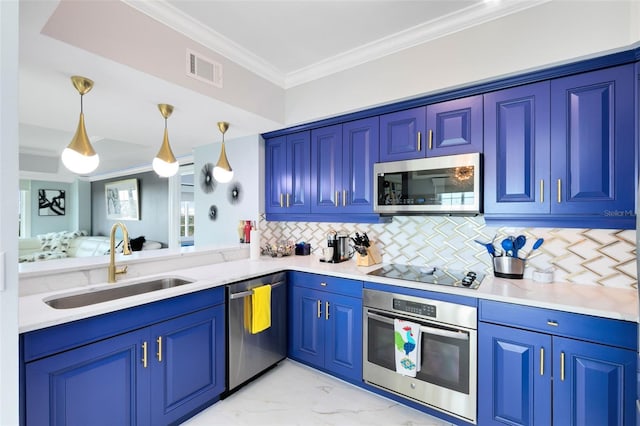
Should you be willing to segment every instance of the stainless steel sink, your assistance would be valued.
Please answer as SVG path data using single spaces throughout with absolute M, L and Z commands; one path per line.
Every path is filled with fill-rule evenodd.
M 43 301 L 55 309 L 66 309 L 80 307 L 122 298 L 179 286 L 193 282 L 191 281 L 176 277 L 165 277 L 123 286 L 92 291 L 92 290 L 82 293 L 59 297 Z

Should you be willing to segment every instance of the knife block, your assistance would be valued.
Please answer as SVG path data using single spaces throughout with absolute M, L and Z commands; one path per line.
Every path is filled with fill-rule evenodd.
M 356 252 L 356 262 L 357 266 L 369 266 L 381 263 L 382 259 L 379 251 L 376 245 L 372 241 L 371 244 L 367 249 L 367 255 L 362 255 Z

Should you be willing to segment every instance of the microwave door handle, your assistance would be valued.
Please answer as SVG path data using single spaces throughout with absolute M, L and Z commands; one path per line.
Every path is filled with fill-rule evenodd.
M 420 324 L 420 331 L 423 333 L 427 333 L 460 340 L 468 340 L 469 338 L 467 334 L 463 332 L 450 331 L 426 326 Z M 367 317 L 375 319 L 388 324 L 393 324 L 394 322 L 393 318 L 391 318 L 377 314 L 367 311 Z

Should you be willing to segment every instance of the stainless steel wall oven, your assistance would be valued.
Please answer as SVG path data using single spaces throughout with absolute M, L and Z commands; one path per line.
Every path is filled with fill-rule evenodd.
M 363 317 L 364 332 L 363 351 L 363 378 L 368 383 L 472 423 L 476 423 L 477 411 L 477 309 L 471 306 L 365 289 Z M 414 378 L 395 372 L 394 322 L 396 318 L 418 324 L 421 332 L 420 347 L 421 369 Z

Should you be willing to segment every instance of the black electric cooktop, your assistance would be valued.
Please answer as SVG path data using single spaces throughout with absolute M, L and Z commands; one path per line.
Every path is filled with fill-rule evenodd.
M 455 270 L 432 267 L 425 267 L 397 264 L 389 264 L 368 273 L 368 275 L 374 275 L 383 277 L 413 281 L 431 284 L 445 285 L 449 286 L 476 289 L 484 278 L 484 274 L 471 271 Z

